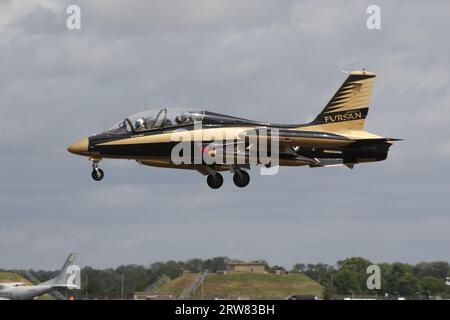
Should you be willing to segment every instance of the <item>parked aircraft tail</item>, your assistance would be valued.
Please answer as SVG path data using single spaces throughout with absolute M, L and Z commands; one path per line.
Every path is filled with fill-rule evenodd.
M 374 82 L 376 75 L 363 69 L 362 71 L 354 71 L 350 73 L 344 82 L 319 115 L 309 124 L 313 126 L 319 126 L 327 130 L 340 131 L 348 131 L 363 130 L 369 107 Z
M 80 270 L 79 266 L 75 264 L 78 257 L 78 253 L 70 253 L 58 275 L 54 278 L 47 281 L 40 285 L 49 285 L 55 287 L 67 287 L 73 289 L 80 289 Z

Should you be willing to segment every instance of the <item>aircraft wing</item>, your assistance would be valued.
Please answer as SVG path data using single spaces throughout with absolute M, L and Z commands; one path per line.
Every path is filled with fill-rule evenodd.
M 245 158 L 257 154 L 252 154 L 251 149 L 257 147 L 257 143 L 246 146 L 245 139 L 240 141 L 220 144 L 220 143 L 205 145 L 202 148 L 202 152 L 217 155 L 218 150 L 222 156 L 226 156 L 239 157 Z M 310 158 L 292 153 L 280 152 L 279 151 L 278 156 L 280 160 L 284 160 L 293 161 L 312 166 L 319 165 L 320 161 L 317 159 Z M 202 173 L 198 167 L 196 170 Z
M 215 153 L 215 151 L 220 151 L 222 155 L 247 156 L 251 153 L 252 148 L 258 147 L 259 143 L 270 145 L 272 139 L 276 139 L 279 145 L 279 159 L 289 161 L 293 163 L 308 165 L 313 167 L 318 166 L 322 166 L 339 165 L 331 161 L 325 161 L 329 159 L 322 159 L 308 158 L 288 151 L 294 146 L 309 147 L 333 147 L 347 145 L 355 142 L 355 140 L 333 133 L 309 131 L 289 130 L 284 129 L 276 130 L 264 128 L 258 128 L 244 131 L 240 136 L 241 140 L 233 142 L 204 145 L 201 147 L 203 153 Z M 267 142 L 261 141 L 266 140 Z
M 269 141 L 276 139 L 281 147 L 284 146 L 292 146 L 317 147 L 329 147 L 347 145 L 356 141 L 344 136 L 332 133 L 313 131 L 305 131 L 282 129 L 277 130 L 262 128 L 257 128 L 255 129 L 248 130 L 241 134 L 241 138 L 257 139 L 266 139 Z
M 0 283 L 0 289 L 14 287 L 21 286 L 25 285 L 25 283 L 21 282 L 11 282 L 7 283 Z

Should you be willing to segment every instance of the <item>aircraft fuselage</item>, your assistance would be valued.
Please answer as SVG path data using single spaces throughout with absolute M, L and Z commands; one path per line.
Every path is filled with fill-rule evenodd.
M 352 72 L 320 114 L 312 122 L 305 124 L 281 124 L 257 121 L 210 112 L 185 109 L 181 111 L 176 109 L 166 108 L 145 111 L 129 117 L 109 130 L 80 140 L 69 146 L 68 150 L 73 153 L 89 157 L 93 162 L 92 177 L 96 180 L 103 179 L 103 171 L 98 168 L 98 162 L 104 158 L 125 159 L 133 159 L 144 165 L 169 168 L 192 169 L 208 176 L 208 183 L 213 189 L 222 185 L 222 177 L 215 172 L 229 170 L 235 173 L 234 183 L 240 187 L 248 185 L 249 175 L 241 169 L 248 169 L 250 164 L 269 166 L 300 166 L 321 167 L 335 165 L 345 165 L 351 168 L 357 163 L 380 161 L 386 159 L 390 147 L 395 139 L 386 138 L 366 132 L 363 128 L 369 109 L 369 103 L 375 75 L 364 70 Z M 181 140 L 187 143 L 180 152 L 178 148 Z M 181 154 L 185 158 L 180 162 L 173 157 Z M 200 162 L 197 152 L 201 150 Z

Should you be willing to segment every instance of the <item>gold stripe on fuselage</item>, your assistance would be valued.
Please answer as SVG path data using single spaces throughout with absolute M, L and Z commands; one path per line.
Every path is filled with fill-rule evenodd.
M 165 133 L 135 137 L 112 141 L 98 144 L 99 146 L 114 145 L 141 144 L 174 142 L 185 141 L 205 141 L 230 139 L 239 139 L 239 134 L 240 134 L 255 127 L 223 127 L 221 128 L 212 128 L 195 130 L 177 131 L 173 131 Z
M 134 137 L 106 142 L 98 144 L 98 146 L 126 145 L 141 144 L 164 143 L 184 141 L 197 141 L 201 142 L 216 141 L 224 141 L 241 140 L 245 133 L 256 128 L 254 127 L 224 127 L 222 128 L 211 128 L 196 130 L 172 132 L 150 135 Z M 291 137 L 285 138 L 281 136 L 280 139 L 280 144 L 301 145 L 306 147 L 311 146 L 335 146 L 346 145 L 354 141 L 309 137 Z M 298 131 L 309 131 L 307 130 L 297 130 Z

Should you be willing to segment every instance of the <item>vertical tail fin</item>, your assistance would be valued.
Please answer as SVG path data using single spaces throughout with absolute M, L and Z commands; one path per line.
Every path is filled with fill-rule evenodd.
M 373 86 L 376 75 L 374 73 L 363 71 L 352 71 L 347 78 L 322 111 L 310 125 L 315 125 L 336 131 L 355 130 L 363 130 L 370 103 Z
M 58 275 L 54 278 L 43 283 L 40 285 L 50 285 L 56 287 L 65 287 L 79 289 L 80 287 L 80 270 L 79 266 L 75 264 L 78 257 L 78 253 L 70 253 Z

